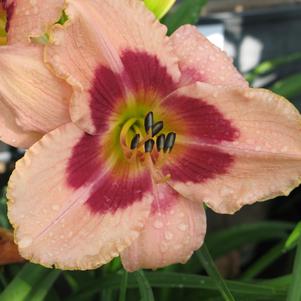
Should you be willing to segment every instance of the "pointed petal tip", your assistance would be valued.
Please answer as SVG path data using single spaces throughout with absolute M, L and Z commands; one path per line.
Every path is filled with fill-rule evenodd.
M 187 85 L 197 81 L 211 83 L 209 84 L 237 87 L 247 88 L 248 84 L 243 77 L 234 66 L 232 61 L 225 52 L 221 50 L 210 42 L 207 38 L 203 36 L 195 26 L 191 25 L 183 25 L 172 35 L 170 40 L 179 59 L 179 64 L 182 74 L 181 85 Z
M 160 184 L 158 190 L 159 199 L 155 200 L 156 204 L 153 204 L 153 210 L 143 230 L 137 240 L 134 241 L 132 245 L 121 253 L 121 257 L 124 268 L 128 271 L 132 272 L 142 268 L 153 269 L 153 270 L 177 263 L 186 263 L 194 252 L 202 245 L 206 230 L 206 217 L 204 209 L 202 205 L 197 203 L 186 200 L 165 185 Z

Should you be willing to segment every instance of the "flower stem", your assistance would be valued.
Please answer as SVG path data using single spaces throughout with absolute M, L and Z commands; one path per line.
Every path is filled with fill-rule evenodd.
M 216 286 L 219 290 L 225 301 L 235 301 L 235 300 L 227 285 L 222 277 L 219 272 L 213 260 L 207 247 L 205 243 L 204 244 L 201 249 L 197 252 L 197 255 L 207 273 L 215 282 Z

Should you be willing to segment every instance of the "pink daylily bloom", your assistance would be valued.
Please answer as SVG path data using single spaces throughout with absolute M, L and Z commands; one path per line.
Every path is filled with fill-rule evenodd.
M 70 122 L 70 118 L 68 110 L 69 101 L 71 97 L 71 89 L 65 81 L 54 76 L 44 63 L 43 52 L 43 47 L 40 45 L 33 45 L 29 39 L 43 34 L 48 30 L 49 26 L 54 24 L 60 18 L 64 2 L 63 0 L 38 0 L 34 1 L 20 0 L 1 0 L 0 3 L 7 13 L 7 22 L 6 26 L 8 34 L 8 45 L 0 46 L 0 107 L 1 111 L 0 120 L 0 140 L 14 146 L 27 148 L 42 137 L 46 133 L 65 123 Z
M 15 237 L 22 255 L 33 262 L 65 269 L 93 269 L 120 255 L 125 268 L 130 272 L 144 267 L 154 269 L 178 262 L 184 263 L 202 244 L 206 230 L 205 203 L 218 213 L 233 213 L 242 206 L 288 193 L 299 184 L 301 173 L 301 119 L 299 113 L 288 101 L 268 91 L 250 88 L 225 54 L 212 45 L 191 26 L 181 27 L 170 39 L 166 35 L 166 30 L 138 0 L 66 0 L 66 10 L 69 20 L 63 25 L 54 25 L 50 37 L 51 43 L 46 48 L 46 60 L 60 78 L 64 78 L 74 88 L 70 108 L 71 122 L 61 126 L 46 135 L 28 150 L 24 158 L 19 161 L 9 183 L 9 217 L 15 229 Z

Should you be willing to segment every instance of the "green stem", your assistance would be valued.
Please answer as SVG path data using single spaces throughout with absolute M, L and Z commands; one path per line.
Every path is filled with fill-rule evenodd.
M 293 275 L 291 284 L 289 288 L 288 296 L 287 301 L 300 301 L 301 299 L 301 284 L 300 286 L 301 280 L 301 236 L 300 234 L 298 241 L 298 245 L 296 253 L 293 270 Z
M 207 247 L 205 243 L 204 244 L 201 249 L 197 252 L 197 255 L 201 262 L 204 268 L 208 274 L 215 282 L 216 286 L 220 292 L 223 297 L 224 301 L 235 301 L 235 300 L 227 285 L 222 277 L 219 272 L 213 260 Z

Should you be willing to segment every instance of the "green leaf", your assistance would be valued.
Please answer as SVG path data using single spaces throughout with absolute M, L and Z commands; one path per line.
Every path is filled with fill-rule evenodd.
M 265 284 L 280 287 L 285 288 L 289 287 L 290 283 L 291 283 L 292 275 L 290 274 L 287 275 L 271 279 L 269 279 L 262 281 L 262 284 Z
M 126 271 L 124 271 L 122 277 L 120 288 L 120 292 L 119 301 L 126 301 L 126 294 L 127 286 L 128 276 L 128 272 Z
M 299 236 L 298 245 L 295 258 L 293 270 L 292 280 L 289 289 L 287 301 L 297 301 L 301 300 L 301 252 L 301 236 Z
M 284 243 L 282 242 L 278 244 L 272 248 L 266 253 L 261 257 L 246 270 L 241 277 L 242 280 L 250 280 L 252 279 L 263 271 L 271 264 L 284 254 Z
M 51 270 L 46 277 L 44 277 L 42 281 L 37 284 L 32 290 L 32 292 L 26 299 L 26 301 L 43 301 L 55 282 L 60 275 L 61 273 L 61 271 L 57 270 Z
M 228 229 L 214 233 L 207 237 L 207 245 L 211 252 L 212 257 L 215 258 L 221 256 L 246 244 L 254 244 L 263 241 L 279 239 L 287 239 L 288 231 L 292 231 L 295 225 L 291 223 L 277 222 L 260 222 L 249 224 L 237 225 Z
M 21 301 L 25 300 L 31 292 L 34 287 L 39 283 L 42 278 L 46 276 L 50 271 L 40 266 L 27 263 L 21 270 L 12 281 L 0 295 L 0 301 Z
M 210 276 L 215 283 L 217 288 L 218 288 L 222 296 L 225 301 L 235 301 L 235 300 L 227 285 L 216 267 L 208 249 L 205 243 L 202 247 L 197 253 L 198 257 L 209 276 Z
M 152 288 L 175 288 L 179 289 L 188 288 L 201 290 L 202 292 L 209 291 L 217 292 L 218 290 L 214 281 L 210 277 L 191 274 L 164 272 L 145 272 L 144 274 Z M 262 284 L 260 283 L 250 283 L 226 280 L 227 285 L 233 294 L 238 295 L 243 295 L 248 298 L 259 297 L 261 301 L 266 299 L 275 301 L 279 299 L 283 300 L 286 295 L 287 289 L 285 286 L 274 285 L 273 283 Z M 92 296 L 96 293 L 101 292 L 103 288 L 110 289 L 119 289 L 120 287 L 121 276 L 116 274 L 105 278 L 100 278 L 96 279 L 90 283 L 78 293 L 72 295 L 63 301 L 75 301 L 92 300 L 88 297 Z M 136 278 L 133 273 L 128 275 L 128 288 L 137 288 L 138 286 Z
M 145 4 L 148 8 L 148 9 L 152 11 L 158 19 L 161 19 L 170 9 L 174 4 L 177 1 L 175 0 L 144 0 Z
M 301 73 L 298 73 L 281 80 L 277 82 L 271 87 L 270 88 L 273 92 L 282 96 L 286 98 L 292 98 L 301 94 Z
M 5 188 L 0 194 L 0 227 L 7 228 L 7 229 L 11 227 L 10 226 L 7 216 L 7 200 L 5 196 L 6 190 Z
M 298 53 L 292 53 L 292 54 L 281 57 L 279 57 L 275 59 L 265 61 L 261 63 L 252 70 L 245 76 L 247 80 L 251 83 L 259 76 L 266 74 L 273 71 L 277 68 L 283 65 L 285 65 L 296 61 L 301 60 L 301 52 L 296 52 Z
M 67 282 L 70 288 L 73 292 L 76 292 L 80 290 L 81 288 L 82 287 L 93 281 L 94 277 L 94 271 L 65 271 L 63 274 L 63 276 Z
M 150 285 L 142 270 L 135 272 L 134 275 L 137 281 L 142 301 L 154 301 L 154 298 L 151 286 Z
M 195 24 L 198 22 L 202 8 L 206 5 L 207 1 L 208 0 L 185 0 L 176 5 L 173 11 L 165 17 L 162 21 L 168 28 L 168 33 L 171 34 L 182 25 L 187 24 Z
M 299 222 L 296 226 L 292 232 L 289 236 L 285 243 L 284 247 L 284 251 L 290 250 L 290 249 L 294 248 L 297 244 L 299 238 L 301 234 L 301 222 Z

